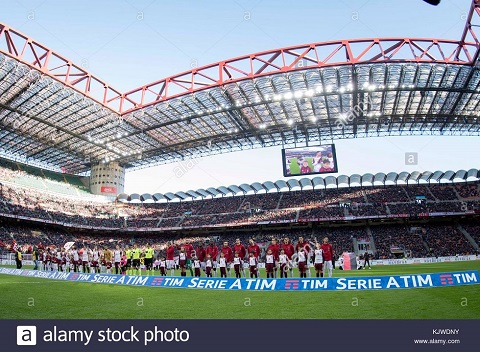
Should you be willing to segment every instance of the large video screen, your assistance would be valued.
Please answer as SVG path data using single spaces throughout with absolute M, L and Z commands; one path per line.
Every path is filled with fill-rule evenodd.
M 285 177 L 292 176 L 332 173 L 337 173 L 338 171 L 335 148 L 334 144 L 326 144 L 317 146 L 286 149 L 282 149 L 283 165 L 283 172 Z

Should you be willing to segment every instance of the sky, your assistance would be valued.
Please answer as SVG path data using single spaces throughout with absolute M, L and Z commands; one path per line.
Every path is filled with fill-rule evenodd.
M 412 37 L 460 39 L 471 0 L 443 0 L 437 8 L 418 0 L 307 0 L 298 1 L 244 0 L 183 0 L 177 1 L 145 0 L 65 1 L 48 0 L 42 1 L 10 0 L 0 13 L 0 21 L 32 38 L 74 62 L 79 64 L 120 91 L 127 91 L 151 82 L 204 65 L 239 56 L 287 46 L 342 39 L 390 37 Z M 480 143 L 478 137 L 416 136 L 359 139 L 335 141 L 339 173 L 333 175 L 344 175 L 384 172 L 454 170 L 478 168 L 478 154 Z M 271 147 L 207 157 L 135 171 L 126 172 L 125 193 L 164 193 L 283 179 L 281 147 Z M 405 153 L 418 153 L 418 165 L 405 165 Z

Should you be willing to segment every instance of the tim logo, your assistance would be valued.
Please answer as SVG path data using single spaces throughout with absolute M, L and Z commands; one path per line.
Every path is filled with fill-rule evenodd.
M 285 289 L 288 290 L 292 290 L 290 289 L 297 290 L 299 286 L 299 280 L 286 280 L 285 285 Z
M 79 276 L 79 274 L 75 274 L 77 273 L 70 275 L 69 280 L 76 280 Z
M 20 346 L 29 346 L 36 345 L 36 326 L 17 326 L 17 345 Z
M 454 283 L 452 275 L 448 274 L 442 274 L 444 275 L 440 275 L 441 286 L 442 285 L 453 285 Z
M 163 286 L 163 282 L 164 278 L 162 277 L 157 277 L 156 279 L 155 277 L 151 284 L 153 286 Z

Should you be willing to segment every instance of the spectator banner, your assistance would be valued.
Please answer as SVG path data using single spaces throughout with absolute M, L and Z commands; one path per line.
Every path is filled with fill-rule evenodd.
M 268 279 L 249 279 L 190 277 L 139 276 L 104 274 L 92 274 L 57 272 L 26 270 L 22 269 L 0 268 L 0 274 L 5 274 L 36 278 L 42 278 L 69 281 L 151 287 L 178 288 L 214 289 L 225 290 L 276 291 L 341 291 L 422 288 L 480 284 L 480 277 L 478 271 L 469 271 L 444 273 L 400 275 L 394 276 L 359 277 L 323 278 L 306 278 Z

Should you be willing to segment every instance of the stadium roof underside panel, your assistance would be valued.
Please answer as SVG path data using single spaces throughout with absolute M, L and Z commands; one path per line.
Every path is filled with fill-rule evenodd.
M 480 135 L 480 71 L 477 64 L 480 46 L 475 31 L 480 5 L 473 1 L 461 40 L 386 38 L 347 40 L 310 44 L 272 50 L 223 61 L 166 78 L 125 93 L 120 93 L 98 78 L 28 37 L 0 23 L 0 156 L 55 170 L 78 174 L 87 173 L 92 164 L 115 161 L 129 169 L 133 169 L 240 150 L 272 146 L 314 145 L 326 140 L 380 136 L 409 135 Z
M 208 192 L 202 189 L 194 191 L 171 193 L 166 198 L 159 194 L 155 194 L 151 196 L 144 194 L 140 197 L 136 194 L 129 195 L 121 194 L 116 199 L 124 202 L 133 200 L 138 201 L 138 199 L 158 202 L 163 201 L 181 201 L 190 200 L 198 198 L 205 198 L 229 196 L 243 196 L 248 194 L 271 193 L 302 190 L 321 190 L 334 188 L 387 186 L 392 185 L 400 185 L 404 186 L 420 184 L 435 184 L 459 182 L 476 181 L 480 180 L 480 171 L 477 169 L 471 169 L 467 172 L 466 170 L 452 171 L 435 171 L 434 173 L 427 171 L 421 173 L 417 171 L 396 173 L 392 172 L 387 175 L 383 173 L 358 175 L 357 174 L 349 176 L 343 175 L 336 177 L 332 176 L 328 176 L 324 178 L 319 177 L 315 177 L 311 179 L 303 178 L 301 180 L 291 179 L 287 182 L 281 180 L 274 182 L 269 181 L 262 184 L 256 182 L 250 185 L 244 184 L 237 186 L 233 185 L 228 187 L 229 192 L 225 192 L 226 188 L 223 186 L 216 189 L 212 187 L 208 189 Z

